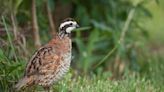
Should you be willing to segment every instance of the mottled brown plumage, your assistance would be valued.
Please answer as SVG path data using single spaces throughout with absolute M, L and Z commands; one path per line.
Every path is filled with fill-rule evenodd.
M 45 89 L 49 89 L 49 87 L 62 78 L 67 71 L 69 70 L 71 59 L 71 50 L 72 46 L 71 43 L 70 32 L 78 26 L 76 22 L 72 20 L 68 19 L 69 20 L 65 20 L 60 26 L 58 35 L 57 35 L 47 44 L 37 50 L 34 54 L 31 59 L 28 63 L 26 67 L 25 73 L 23 78 L 16 84 L 16 87 L 18 90 L 22 88 L 22 87 L 36 85 L 40 85 L 44 87 Z

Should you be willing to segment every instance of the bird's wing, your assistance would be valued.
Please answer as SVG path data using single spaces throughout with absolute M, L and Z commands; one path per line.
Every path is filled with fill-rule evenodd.
M 43 47 L 36 51 L 34 55 L 32 57 L 30 61 L 28 62 L 25 73 L 25 76 L 35 75 L 43 73 L 46 73 L 49 69 L 49 71 L 52 70 L 50 71 L 54 70 L 53 71 L 57 68 L 57 66 L 60 60 L 59 57 L 52 48 L 53 47 L 44 46 L 46 47 Z

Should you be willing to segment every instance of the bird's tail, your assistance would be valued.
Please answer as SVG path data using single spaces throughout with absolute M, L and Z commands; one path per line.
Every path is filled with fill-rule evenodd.
M 28 82 L 29 84 L 30 78 L 25 77 L 20 80 L 19 81 L 15 86 L 16 91 L 17 90 L 20 90 L 21 88 L 27 86 Z

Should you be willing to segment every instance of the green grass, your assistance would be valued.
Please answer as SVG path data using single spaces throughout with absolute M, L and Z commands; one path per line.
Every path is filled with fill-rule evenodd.
M 149 53 L 152 55 L 148 58 L 144 58 L 144 60 L 139 60 L 146 62 L 147 65 L 141 67 L 143 71 L 135 73 L 130 71 L 125 71 L 128 73 L 125 73 L 123 78 L 119 80 L 110 80 L 110 74 L 103 73 L 90 75 L 77 75 L 72 72 L 77 71 L 74 69 L 67 74 L 64 78 L 64 79 L 53 85 L 53 91 L 58 92 L 164 92 L 164 85 L 163 87 L 164 81 L 164 58 L 158 57 L 160 56 L 153 53 Z M 7 35 L 8 40 L 9 42 L 11 53 L 5 53 L 8 52 L 3 49 L 0 48 L 0 92 L 11 92 L 13 91 L 13 87 L 20 78 L 22 77 L 26 63 L 24 58 L 17 57 L 15 56 L 18 60 L 14 60 L 12 56 L 9 55 L 12 53 L 15 55 L 15 50 L 12 42 L 10 36 L 12 35 L 8 33 L 8 29 L 6 29 Z M 164 6 L 159 6 L 153 4 L 155 3 L 150 3 L 150 4 L 146 6 L 150 9 L 154 17 L 150 20 L 144 21 L 146 22 L 144 26 L 149 30 L 150 36 L 148 43 L 152 42 L 153 43 L 160 43 L 163 45 L 164 38 L 163 34 L 164 34 L 163 28 L 164 29 L 163 23 L 164 25 L 164 12 L 162 11 L 162 7 Z M 39 86 L 32 90 L 39 91 L 44 89 Z M 28 88 L 26 92 L 32 91 L 31 90 L 31 88 Z M 3 22 L 5 22 L 4 18 L 3 17 Z M 7 28 L 7 25 L 5 25 L 5 28 Z M 24 90 L 21 92 L 25 92 Z M 161 56 L 163 55 L 162 53 Z
M 53 86 L 53 91 L 58 92 L 163 92 L 164 90 L 164 88 L 162 84 L 164 83 L 164 77 L 163 79 L 164 73 L 164 62 L 160 62 L 164 60 L 163 58 L 159 58 L 158 56 L 154 56 L 153 58 L 149 60 L 148 64 L 149 66 L 148 70 L 145 70 L 142 74 L 132 73 L 129 71 L 126 72 L 128 73 L 125 73 L 123 78 L 119 80 L 110 80 L 109 75 L 108 77 L 109 74 L 104 72 L 98 75 L 93 74 L 89 76 L 90 75 L 84 75 L 82 76 L 74 74 L 74 71 L 76 70 L 73 69 L 64 77 L 65 78 Z M 3 50 L 0 49 L 0 92 L 10 92 L 11 90 L 13 91 L 12 87 L 13 87 L 18 79 L 22 76 L 25 66 L 25 65 L 24 61 L 18 60 L 20 62 L 16 62 L 10 61 L 10 59 L 6 56 L 4 55 Z M 37 87 L 36 89 L 35 87 L 35 92 L 39 90 L 39 91 L 43 91 L 43 88 L 39 87 Z M 32 90 L 30 89 L 26 89 L 29 90 L 25 92 L 28 92 Z M 26 91 L 21 91 L 24 92 Z
M 131 76 L 127 78 L 122 80 L 116 81 L 112 81 L 108 79 L 102 79 L 90 78 L 78 77 L 77 79 L 73 80 L 64 81 L 60 82 L 58 86 L 56 87 L 58 87 L 58 91 L 61 92 L 70 92 L 68 91 L 75 92 L 161 92 L 163 91 L 159 88 L 161 87 L 156 87 L 156 86 L 152 84 L 150 80 L 146 80 L 145 78 L 137 78 L 133 76 Z
M 57 84 L 53 86 L 53 92 L 163 92 L 162 87 L 162 85 L 158 85 L 154 83 L 153 84 L 153 80 L 146 79 L 146 77 L 142 77 L 142 78 L 134 76 L 130 76 L 125 78 L 126 79 L 118 80 L 112 80 L 100 78 L 94 77 L 90 77 L 78 76 L 77 78 L 71 79 L 72 75 L 69 73 L 66 77 L 65 75 L 65 79 L 61 81 Z M 40 91 L 43 90 L 43 89 L 39 87 L 39 88 L 35 90 L 38 90 Z
M 140 74 L 129 71 L 126 71 L 123 78 L 119 80 L 110 80 L 109 76 L 105 76 L 110 74 L 101 73 L 103 74 L 97 75 L 93 75 L 88 77 L 84 76 L 79 76 L 75 78 L 74 75 L 73 75 L 70 73 L 66 76 L 65 76 L 64 80 L 60 81 L 59 84 L 54 86 L 54 90 L 56 90 L 59 92 L 98 92 L 163 92 L 164 90 L 164 85 L 163 87 L 164 81 L 164 77 L 163 79 L 164 73 L 164 58 L 160 58 L 159 56 L 154 55 L 150 60 L 149 58 L 147 65 L 148 63 L 149 68 L 147 69 L 145 69 L 145 71 L 141 73 Z M 73 77 L 73 80 L 72 78 Z
M 141 70 L 136 72 L 128 70 L 125 73 L 122 79 L 118 80 L 112 80 L 110 79 L 111 75 L 111 73 L 106 73 L 102 71 L 100 73 L 96 74 L 93 73 L 89 75 L 76 74 L 76 69 L 72 69 L 64 78 L 64 79 L 58 82 L 57 84 L 53 85 L 53 91 L 58 92 L 164 92 L 164 85 L 163 87 L 164 81 L 164 58 L 158 57 L 164 55 L 162 54 L 158 55 L 160 54 L 152 53 L 152 50 L 149 57 L 147 57 L 143 56 L 143 59 L 139 58 L 138 60 L 142 63 L 144 63 L 144 64 L 140 66 Z M 3 16 L 2 18 L 2 22 L 4 25 L 7 34 L 6 38 L 9 44 L 4 48 L 0 48 L 0 92 L 13 92 L 13 87 L 16 83 L 22 76 L 25 68 L 26 63 L 24 59 L 28 57 L 19 57 L 22 56 L 18 53 L 16 48 L 12 40 L 13 40 L 13 35 L 9 32 L 8 28 L 9 24 L 6 24 L 5 18 Z M 142 49 L 146 49 L 149 48 L 152 44 L 149 44 L 153 42 L 153 47 L 158 48 L 163 54 L 164 31 L 164 16 L 164 11 L 163 13 L 164 5 L 164 0 L 159 0 L 161 3 L 158 5 L 153 2 L 155 1 L 151 1 L 148 5 L 145 6 L 151 11 L 153 17 L 151 19 L 147 19 L 143 18 L 144 23 L 143 25 L 148 31 L 150 35 L 149 42 L 147 39 L 148 44 Z M 96 60 L 98 55 L 97 56 L 91 53 L 95 48 L 95 43 L 98 40 L 102 41 L 101 40 L 105 38 L 100 38 L 100 37 L 98 29 L 92 29 L 91 35 L 88 38 L 89 42 L 87 45 L 82 43 L 84 42 L 83 41 L 80 37 L 80 32 L 77 32 L 77 36 L 78 36 L 75 40 L 75 41 L 79 47 L 80 55 L 79 55 L 81 59 L 80 60 L 84 62 L 78 62 L 81 66 L 87 73 L 88 71 L 91 66 L 91 61 L 92 61 Z M 36 87 L 27 89 L 26 88 L 26 92 L 37 91 L 43 90 L 44 89 L 39 86 Z M 111 55 L 115 49 L 115 48 L 105 56 L 97 65 L 98 66 L 109 56 Z M 90 27 L 87 27 L 83 28 L 78 30 L 81 30 L 90 29 L 88 28 Z M 98 23 L 97 28 L 101 27 L 101 23 Z M 158 43 L 160 46 L 160 48 L 156 47 Z M 27 49 L 33 49 L 31 46 L 28 46 L 31 47 Z M 105 48 L 103 45 L 101 48 Z M 22 92 L 25 92 L 25 90 L 22 90 Z M 106 49 L 101 52 L 108 50 Z M 113 29 L 108 29 L 108 31 Z M 107 36 L 112 36 L 108 34 Z M 148 53 L 146 52 L 146 50 L 144 54 Z M 83 54 L 83 52 L 88 54 Z M 138 42 L 142 42 L 142 40 L 140 41 Z M 85 56 L 89 56 L 88 58 Z M 116 35 L 118 34 L 113 34 Z

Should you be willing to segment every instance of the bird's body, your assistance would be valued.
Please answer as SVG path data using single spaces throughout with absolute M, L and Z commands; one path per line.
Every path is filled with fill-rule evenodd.
M 45 89 L 49 89 L 49 87 L 62 78 L 64 75 L 69 69 L 71 61 L 71 54 L 72 44 L 70 36 L 70 33 L 67 33 L 66 30 L 69 27 L 72 27 L 73 25 L 68 26 L 71 23 L 65 23 L 65 25 L 60 26 L 60 29 L 58 35 L 55 36 L 50 42 L 39 49 L 35 52 L 31 59 L 28 63 L 26 67 L 25 73 L 23 78 L 20 80 L 16 86 L 16 87 L 18 90 L 25 86 L 40 85 L 44 87 Z M 78 24 L 76 23 L 74 26 L 76 26 Z M 64 30 L 63 28 L 67 26 Z M 75 29 L 77 27 L 73 28 Z

